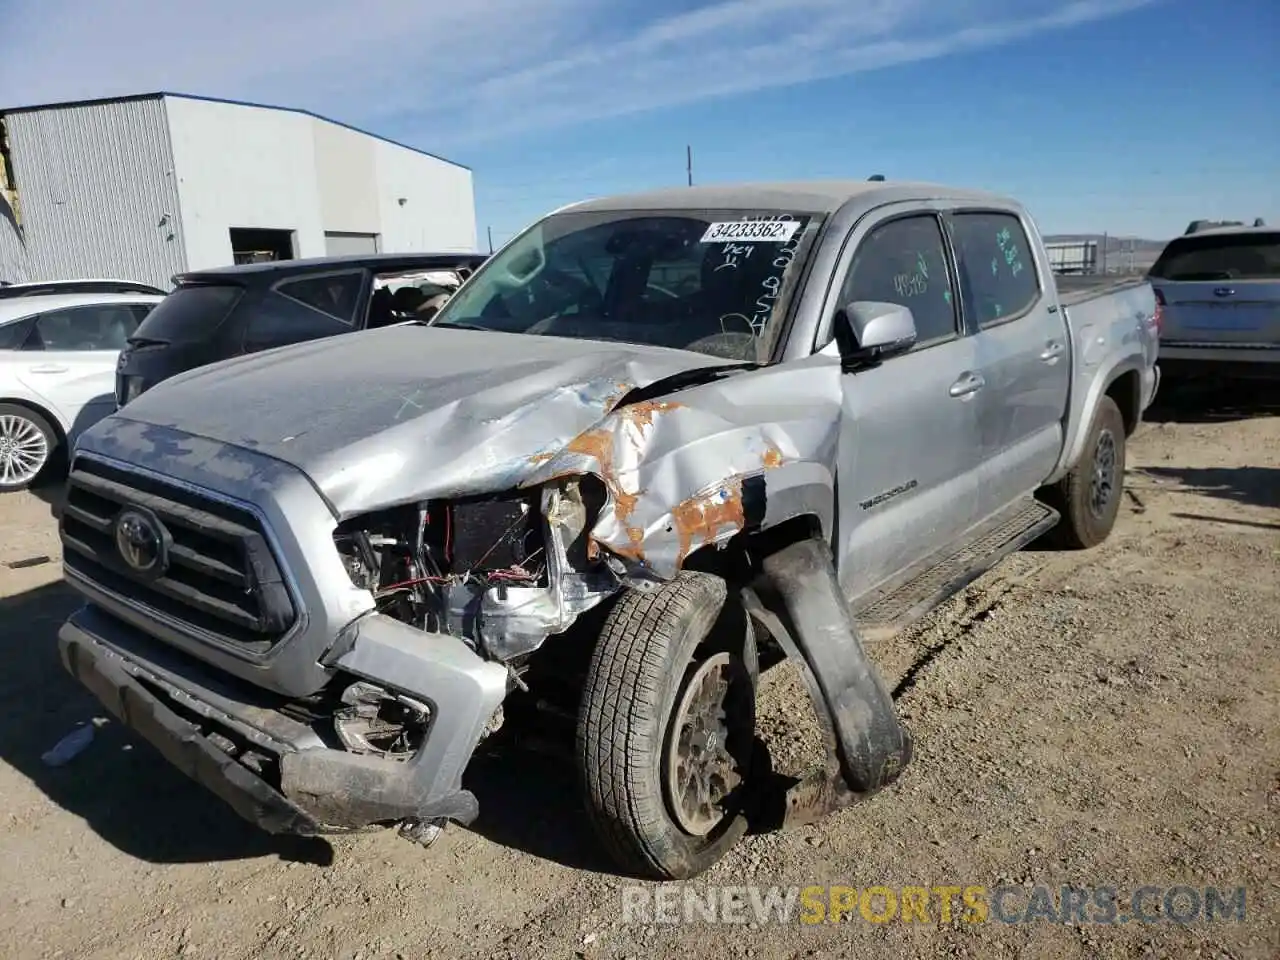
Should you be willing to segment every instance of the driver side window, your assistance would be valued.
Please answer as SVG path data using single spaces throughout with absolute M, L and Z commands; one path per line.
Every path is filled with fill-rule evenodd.
M 888 221 L 874 228 L 860 243 L 845 278 L 838 303 L 844 305 L 857 301 L 886 302 L 908 307 L 912 312 L 917 332 L 916 350 L 959 336 L 958 317 L 946 251 L 939 221 L 933 215 L 912 215 Z

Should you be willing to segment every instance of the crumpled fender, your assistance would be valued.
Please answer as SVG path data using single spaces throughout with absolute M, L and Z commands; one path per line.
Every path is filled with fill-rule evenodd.
M 528 488 L 570 475 L 593 474 L 605 484 L 609 500 L 590 531 L 592 542 L 620 561 L 632 579 L 671 579 L 695 550 L 722 543 L 744 530 L 764 529 L 799 515 L 815 515 L 829 536 L 834 512 L 834 463 L 841 409 L 840 365 L 834 358 L 816 355 L 803 361 L 757 369 L 660 397 L 628 403 L 624 394 L 602 420 L 573 438 L 560 450 L 531 457 L 537 469 L 519 484 Z

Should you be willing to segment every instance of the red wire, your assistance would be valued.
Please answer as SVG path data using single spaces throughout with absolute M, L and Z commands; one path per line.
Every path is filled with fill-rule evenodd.
M 443 583 L 447 582 L 447 578 L 437 577 L 421 577 L 396 583 L 380 588 L 377 592 L 378 596 L 393 590 L 400 589 L 424 583 Z

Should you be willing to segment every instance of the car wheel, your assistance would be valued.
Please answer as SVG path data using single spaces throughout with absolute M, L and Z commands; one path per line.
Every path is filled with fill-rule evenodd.
M 633 875 L 654 879 L 685 879 L 701 873 L 721 858 L 743 835 L 747 827 L 745 808 L 755 743 L 756 647 L 749 617 L 722 578 L 703 572 L 684 572 L 653 592 L 626 591 L 608 614 L 588 672 L 577 729 L 578 758 L 591 822 L 602 842 L 620 866 Z
M 0 492 L 12 492 L 28 488 L 47 466 L 58 443 L 57 434 L 43 417 L 28 408 L 12 404 L 0 404 Z
M 1123 416 L 1112 398 L 1104 395 L 1098 406 L 1081 459 L 1069 474 L 1055 485 L 1042 491 L 1042 500 L 1059 511 L 1063 518 L 1047 536 L 1053 545 L 1066 549 L 1086 549 L 1098 545 L 1107 538 L 1115 524 L 1121 503 L 1125 470 L 1126 432 Z

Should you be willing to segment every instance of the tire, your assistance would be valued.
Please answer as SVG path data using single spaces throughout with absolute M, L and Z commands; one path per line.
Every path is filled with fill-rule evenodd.
M 577 753 L 589 817 L 597 836 L 618 865 L 634 876 L 651 879 L 688 879 L 711 867 L 742 837 L 747 827 L 745 808 L 754 751 L 756 651 L 750 618 L 719 576 L 688 570 L 653 592 L 626 591 L 608 614 L 589 667 L 577 726 Z M 691 825 L 688 807 L 673 796 L 671 770 L 683 741 L 672 727 L 686 700 L 698 689 L 727 691 L 728 734 L 717 739 L 707 738 L 713 752 L 722 743 L 741 781 L 729 792 L 727 808 L 712 827 L 710 818 Z M 689 763 L 700 771 L 723 770 L 722 765 Z M 721 687 L 716 680 L 727 677 L 729 682 Z M 695 681 L 708 677 L 706 687 Z
M 1104 396 L 1101 400 L 1090 428 L 1081 459 L 1068 475 L 1056 484 L 1041 491 L 1041 500 L 1061 513 L 1061 520 L 1045 537 L 1051 545 L 1063 549 L 1088 549 L 1102 543 L 1113 529 L 1121 503 L 1124 478 L 1126 429 L 1122 414 L 1112 397 Z M 1110 447 L 1109 492 L 1100 510 L 1095 499 L 1095 471 L 1107 472 L 1107 447 Z
M 53 459 L 59 444 L 58 435 L 44 417 L 27 407 L 8 403 L 0 403 L 0 493 L 13 492 L 25 489 L 34 483 Z

